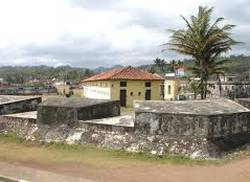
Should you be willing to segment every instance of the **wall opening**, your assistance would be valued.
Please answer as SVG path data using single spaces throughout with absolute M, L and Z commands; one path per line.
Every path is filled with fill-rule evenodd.
M 170 96 L 171 92 L 171 85 L 168 85 L 168 93 Z

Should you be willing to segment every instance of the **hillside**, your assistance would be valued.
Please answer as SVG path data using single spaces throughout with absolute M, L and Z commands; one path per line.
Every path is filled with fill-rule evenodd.
M 53 79 L 64 80 L 74 80 L 77 82 L 96 73 L 109 70 L 115 68 L 121 67 L 123 66 L 118 64 L 111 67 L 100 67 L 93 69 L 74 67 L 69 66 L 51 67 L 42 65 L 40 66 L 22 66 L 24 67 L 16 66 L 10 66 L 0 67 L 0 78 L 3 78 L 6 82 L 11 83 L 22 84 L 30 80 L 35 80 L 33 79 L 42 80 L 49 80 Z M 242 81 L 249 80 L 250 60 L 250 56 L 240 55 L 232 55 L 228 57 L 223 57 L 220 59 L 227 59 L 229 60 L 226 65 L 227 69 L 225 70 L 226 74 L 233 74 L 238 75 L 238 79 Z M 138 68 L 146 70 L 150 72 L 155 73 L 163 74 L 160 68 L 152 62 L 152 64 L 138 66 Z M 170 72 L 172 69 L 172 63 L 167 63 L 164 67 L 164 72 Z M 192 60 L 183 60 L 182 63 L 187 69 L 192 63 Z
M 22 84 L 23 84 L 30 80 L 50 80 L 54 79 L 65 80 L 72 80 L 79 81 L 84 78 L 92 74 L 92 71 L 88 69 L 84 68 L 77 68 L 68 66 L 64 66 L 56 67 L 57 68 L 41 65 L 43 66 L 26 66 L 22 67 L 18 66 L 10 66 L 0 67 L 0 78 L 3 78 L 7 83 Z
M 250 61 L 250 56 L 238 55 L 240 56 L 233 56 L 233 55 L 229 57 L 229 62 L 225 65 L 227 66 L 226 73 L 231 74 L 233 74 L 238 75 L 238 79 L 243 81 L 245 80 L 249 80 Z

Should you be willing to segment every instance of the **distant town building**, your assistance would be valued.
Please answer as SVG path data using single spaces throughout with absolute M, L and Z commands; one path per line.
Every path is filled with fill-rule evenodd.
M 129 66 L 130 67 L 118 68 L 109 71 L 100 73 L 84 80 L 83 81 L 83 92 L 84 97 L 88 98 L 103 99 L 109 99 L 120 100 L 120 105 L 126 107 L 126 106 L 131 107 L 134 100 L 161 100 L 161 95 L 162 87 L 164 80 L 161 76 L 157 75 Z
M 236 80 L 237 76 L 238 75 L 226 74 L 224 75 L 220 75 L 220 81 L 223 83 L 234 82 L 238 80 Z
M 177 93 L 177 89 L 178 85 L 176 79 L 176 75 L 173 71 L 172 73 L 167 73 L 165 74 L 164 89 L 164 99 L 167 100 L 175 100 Z
M 2 77 L 1 79 L 0 77 L 0 87 L 6 83 L 7 84 Z
M 189 99 L 189 100 L 194 98 L 194 94 L 191 90 L 190 87 L 190 80 L 189 80 L 186 78 L 181 77 L 180 74 L 178 77 L 175 71 L 171 73 L 167 73 L 165 74 L 164 91 L 164 100 L 184 100 Z
M 185 72 L 185 68 L 183 67 L 179 67 L 175 69 L 175 75 L 178 77 L 182 77 L 186 76 Z
M 208 83 L 213 86 L 209 88 L 209 89 L 211 97 L 225 97 L 230 99 L 245 98 L 249 98 L 250 96 L 250 82 L 221 82 L 220 84 L 217 82 L 210 82 Z
M 71 84 L 71 82 L 69 81 L 55 81 L 54 84 L 55 87 L 57 91 L 58 96 L 59 95 L 66 96 L 68 97 L 72 95 Z

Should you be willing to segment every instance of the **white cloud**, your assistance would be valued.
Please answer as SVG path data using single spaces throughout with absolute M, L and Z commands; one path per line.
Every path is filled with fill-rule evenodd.
M 89 67 L 104 66 L 115 64 L 141 64 L 150 63 L 154 57 L 158 56 L 168 58 L 178 58 L 179 55 L 172 53 L 161 53 L 161 49 L 160 45 L 168 40 L 168 34 L 164 31 L 169 28 L 175 29 L 184 25 L 179 15 L 187 16 L 196 13 L 199 5 L 204 5 L 215 6 L 215 16 L 223 16 L 229 21 L 239 25 L 235 32 L 236 38 L 246 40 L 245 47 L 238 47 L 235 52 L 242 50 L 249 52 L 249 44 L 248 35 L 249 29 L 247 16 L 243 18 L 237 16 L 233 6 L 242 7 L 240 16 L 248 15 L 248 8 L 250 4 L 247 0 L 239 2 L 228 2 L 224 0 L 174 0 L 176 1 L 156 0 L 153 1 L 147 0 L 57 0 L 0 0 L 0 65 L 32 65 L 45 64 L 55 66 L 53 65 L 69 64 L 75 66 Z

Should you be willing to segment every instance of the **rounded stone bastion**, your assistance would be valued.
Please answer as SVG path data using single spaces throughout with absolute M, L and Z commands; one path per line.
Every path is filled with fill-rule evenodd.
M 135 133 L 140 133 L 146 135 L 157 136 L 161 136 L 166 139 L 168 138 L 172 140 L 176 139 L 176 142 L 186 140 L 190 145 L 194 145 L 199 141 L 204 144 L 201 140 L 205 142 L 206 153 L 215 153 L 227 151 L 245 143 L 249 143 L 250 139 L 249 135 L 250 127 L 250 110 L 235 102 L 230 100 L 220 98 L 222 99 L 175 101 L 134 101 L 135 119 Z

